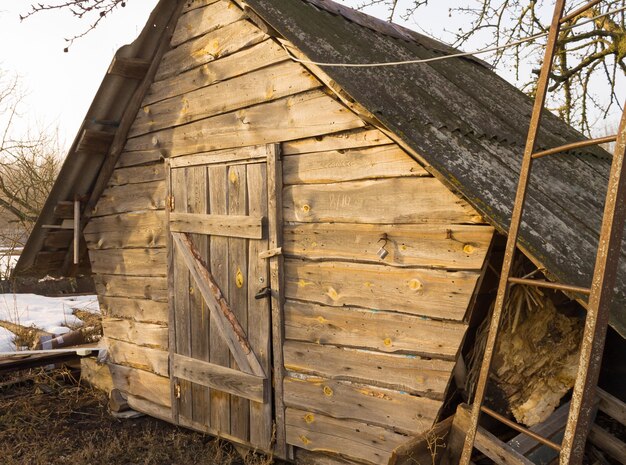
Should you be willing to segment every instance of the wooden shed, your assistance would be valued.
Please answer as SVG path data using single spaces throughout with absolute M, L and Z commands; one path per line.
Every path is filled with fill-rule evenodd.
M 411 438 L 430 429 L 442 414 L 496 229 L 506 230 L 532 102 L 473 57 L 391 67 L 352 68 L 316 65 L 309 61 L 367 63 L 440 57 L 454 50 L 417 33 L 324 0 L 161 0 L 137 41 L 117 51 L 16 270 L 35 275 L 92 272 L 104 314 L 104 328 L 114 386 L 126 394 L 134 409 L 282 457 L 307 457 L 314 461 L 335 454 L 356 462 L 388 464 Z M 534 173 L 543 178 L 532 191 L 522 238 L 524 251 L 553 276 L 578 285 L 589 279 L 604 196 L 602 190 L 610 162 L 605 151 L 588 148 L 548 160 Z M 582 138 L 579 133 L 550 115 L 539 140 L 546 148 Z M 73 201 L 80 201 L 81 263 L 73 266 Z M 616 315 L 611 324 L 624 335 L 624 314 Z M 576 191 L 577 202 L 565 202 Z

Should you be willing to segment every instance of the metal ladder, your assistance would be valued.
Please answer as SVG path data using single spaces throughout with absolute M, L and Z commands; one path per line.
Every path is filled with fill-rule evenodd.
M 561 26 L 602 1 L 593 0 L 563 17 L 565 0 L 557 0 L 550 28 L 527 137 L 498 289 L 484 354 L 459 465 L 469 465 L 474 447 L 480 414 L 484 413 L 559 451 L 560 465 L 581 465 L 583 457 L 586 439 L 593 419 L 597 384 L 609 317 L 609 309 L 615 287 L 626 208 L 626 168 L 624 164 L 626 148 L 626 108 L 622 115 L 617 135 L 572 143 L 535 153 L 536 140 L 544 108 L 549 78 Z M 501 319 L 509 284 L 530 285 L 588 295 L 588 307 L 580 353 L 578 370 L 562 444 L 558 445 L 503 417 L 482 405 L 488 380 Z M 536 159 L 576 148 L 584 147 L 613 141 L 617 141 L 612 162 L 595 266 L 590 288 L 538 280 L 511 277 L 511 273 L 532 163 Z

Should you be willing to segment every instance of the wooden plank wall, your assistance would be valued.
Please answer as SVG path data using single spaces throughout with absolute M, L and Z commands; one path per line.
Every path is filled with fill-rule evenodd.
M 466 328 L 465 318 L 494 233 L 468 204 L 454 195 L 380 131 L 366 128 L 326 136 L 283 143 L 285 290 L 285 364 L 288 374 L 284 381 L 288 442 L 311 451 L 334 452 L 358 461 L 386 464 L 392 450 L 410 436 L 429 430 L 438 416 Z M 386 239 L 387 256 L 381 260 L 377 253 Z
M 167 375 L 167 279 L 165 221 L 166 188 L 162 161 L 214 159 L 235 166 L 239 163 L 227 149 L 282 143 L 285 288 L 285 365 L 289 373 L 284 382 L 288 443 L 307 450 L 337 451 L 357 461 L 381 463 L 406 436 L 429 428 L 438 414 L 465 329 L 464 317 L 494 232 L 469 205 L 453 195 L 381 132 L 373 128 L 350 111 L 301 66 L 290 61 L 281 46 L 246 19 L 236 4 L 222 0 L 197 0 L 185 7 L 172 41 L 134 123 L 124 153 L 85 233 L 105 319 L 105 332 L 122 386 L 139 409 L 166 418 L 171 407 Z M 221 249 L 212 241 L 207 252 L 212 268 L 218 267 L 228 238 Z M 218 422 L 218 401 L 210 391 L 207 411 L 210 420 Z M 382 261 L 377 256 L 382 234 L 387 234 L 389 255 Z M 219 432 L 228 439 L 237 427 L 224 417 Z M 213 361 L 220 352 L 199 347 L 198 351 Z M 192 417 L 188 427 L 199 429 L 204 418 Z M 200 402 L 208 392 L 197 392 Z

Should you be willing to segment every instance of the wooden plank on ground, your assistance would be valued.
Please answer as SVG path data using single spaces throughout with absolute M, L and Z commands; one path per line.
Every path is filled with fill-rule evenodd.
M 403 267 L 413 266 L 462 270 L 481 270 L 494 230 L 491 226 L 485 225 L 422 224 L 418 225 L 386 225 L 339 223 L 286 223 L 284 229 L 284 254 L 312 260 L 329 260 L 358 261 L 384 264 Z M 388 239 L 385 248 L 389 254 L 382 260 L 376 255 L 385 242 L 380 240 L 385 233 Z
M 147 105 L 179 95 L 228 79 L 246 74 L 250 72 L 289 59 L 282 47 L 271 39 L 267 39 L 261 43 L 208 63 L 164 80 L 153 82 L 142 104 Z
M 313 411 L 337 418 L 361 421 L 371 425 L 381 426 L 407 434 L 418 434 L 431 428 L 443 402 L 387 389 L 341 381 L 337 381 L 316 377 L 286 377 L 284 381 L 285 406 Z
M 424 358 L 414 355 L 399 355 L 296 341 L 286 341 L 284 345 L 285 368 L 290 371 L 305 374 L 314 375 L 335 380 L 344 380 L 412 393 L 439 400 L 443 400 L 455 362 Z
M 219 1 L 190 11 L 183 14 L 179 19 L 172 37 L 171 42 L 172 46 L 177 46 L 186 41 L 193 38 L 213 31 L 239 20 L 243 17 L 243 12 L 234 2 L 228 1 Z
M 102 296 L 150 299 L 159 302 L 167 302 L 167 280 L 163 277 L 151 277 L 148 279 L 144 277 L 113 275 L 94 275 L 94 282 L 99 295 Z
M 109 182 L 109 186 L 118 186 L 128 184 L 136 184 L 155 181 L 161 181 L 165 180 L 164 163 L 155 163 L 155 164 L 136 166 L 132 167 L 116 168 L 111 175 Z
M 167 128 L 174 127 L 255 105 L 278 99 L 320 87 L 321 83 L 300 65 L 291 61 L 287 61 L 231 79 L 227 80 L 149 105 L 144 106 L 137 116 L 128 136 L 133 137 Z
M 226 166 L 214 165 L 208 168 L 209 174 L 209 205 L 210 213 L 224 215 L 228 214 L 227 200 L 228 184 Z M 228 251 L 228 238 L 219 236 L 210 236 L 210 271 L 220 289 L 228 289 L 229 266 Z M 230 435 L 230 395 L 213 389 L 210 393 L 211 397 L 210 414 L 210 425 L 216 430 Z M 210 362 L 226 367 L 230 367 L 230 355 L 228 347 L 224 343 L 216 325 L 210 324 Z
M 333 150 L 343 150 L 362 147 L 368 147 L 389 144 L 393 142 L 385 134 L 374 128 L 368 127 L 366 128 L 353 130 L 320 136 L 284 142 L 281 147 L 283 155 L 300 154 Z
M 169 355 L 167 351 L 146 347 L 139 346 L 135 344 L 114 339 L 106 338 L 106 345 L 110 358 L 113 363 L 151 372 L 165 377 L 169 377 L 168 359 Z
M 263 144 L 329 133 L 364 126 L 364 122 L 345 107 L 322 91 L 314 90 L 202 120 L 175 128 L 160 131 L 156 133 L 129 139 L 126 146 L 126 150 L 148 150 L 156 146 L 172 157 L 193 153 L 229 148 Z
M 128 212 L 137 212 L 149 210 L 162 210 L 165 206 L 165 199 L 166 195 L 165 182 L 161 181 L 154 181 L 140 184 L 129 184 L 121 186 L 115 186 L 106 188 L 95 207 L 92 216 L 102 216 Z
M 256 402 L 265 402 L 269 394 L 269 386 L 268 379 L 244 373 L 236 369 L 229 368 L 192 358 L 176 354 L 173 363 L 174 376 L 205 386 L 213 388 L 243 398 L 252 400 Z
M 360 180 L 400 177 L 408 177 L 431 176 L 420 165 L 398 146 L 394 144 L 380 146 L 345 150 L 337 150 L 290 156 L 283 160 L 283 176 L 285 185 L 298 184 L 311 184 L 341 182 Z
M 192 68 L 212 61 L 263 41 L 267 36 L 255 26 L 246 20 L 240 20 L 181 45 L 165 53 L 155 77 L 155 81 L 159 81 Z
M 248 244 L 248 283 L 247 287 L 248 319 L 254 323 L 249 324 L 247 334 L 251 346 L 257 355 L 263 367 L 268 374 L 272 372 L 271 347 L 272 341 L 270 299 L 255 299 L 258 290 L 269 285 L 269 265 L 267 260 L 259 257 L 259 253 L 268 249 L 267 232 L 262 240 L 250 240 Z M 273 406 L 272 398 L 270 390 L 266 403 L 250 402 L 250 444 L 262 450 L 271 450 Z M 247 164 L 248 214 L 256 216 L 267 217 L 268 213 L 267 184 L 266 163 L 261 163 Z
M 159 302 L 149 299 L 114 297 L 99 295 L 98 299 L 103 316 L 130 319 L 141 322 L 152 323 L 159 323 L 168 324 L 168 307 L 167 302 Z
M 286 412 L 287 432 L 287 439 L 288 443 L 301 448 L 309 450 L 335 453 L 365 462 L 380 465 L 387 465 L 394 449 L 407 440 L 407 437 L 387 429 L 355 421 L 336 419 L 312 412 L 288 408 Z
M 248 322 L 247 303 L 249 280 L 248 273 L 247 240 L 236 237 L 228 237 L 229 257 L 228 301 L 234 316 L 243 330 L 247 335 Z M 246 165 L 237 165 L 228 167 L 228 213 L 235 216 L 246 215 L 248 210 L 247 205 L 248 198 Z M 250 429 L 250 423 L 249 419 L 250 411 L 249 400 L 236 396 L 231 396 L 231 434 L 240 438 L 245 441 L 249 441 Z M 234 356 L 231 352 L 231 367 L 235 369 L 245 369 Z M 264 369 L 258 360 L 260 370 Z
M 240 238 L 262 239 L 262 226 L 263 218 L 259 216 L 237 215 L 221 215 L 207 214 L 185 213 L 172 213 L 170 216 L 170 228 L 172 232 L 203 234 Z
M 358 263 L 338 262 L 309 262 L 291 259 L 285 261 L 285 291 L 287 298 L 310 301 L 333 306 L 355 306 L 373 309 L 394 311 L 440 319 L 461 321 L 464 317 L 475 288 L 480 273 L 469 271 L 452 271 L 402 268 Z
M 115 274 L 129 276 L 166 276 L 167 272 L 166 257 L 167 253 L 165 248 L 138 248 L 136 249 L 120 249 L 90 250 L 89 255 L 91 263 L 91 268 L 94 273 L 103 274 Z
M 102 319 L 103 331 L 103 335 L 111 339 L 115 339 L 143 346 L 158 348 L 168 350 L 168 333 L 166 325 L 159 324 L 138 322 L 119 318 L 106 317 Z
M 414 354 L 444 360 L 455 360 L 467 326 L 461 323 L 430 320 L 417 316 L 348 307 L 331 307 L 315 304 L 287 300 L 285 304 L 285 335 L 287 339 L 375 350 L 392 353 L 396 352 Z
M 456 196 L 437 179 L 428 177 L 358 181 L 328 184 L 293 185 L 284 189 L 284 215 L 286 221 L 307 222 L 323 222 L 397 224 L 416 223 L 483 223 L 482 219 L 470 205 Z

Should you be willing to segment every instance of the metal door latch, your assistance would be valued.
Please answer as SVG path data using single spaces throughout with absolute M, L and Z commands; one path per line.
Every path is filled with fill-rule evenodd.
M 258 300 L 272 296 L 271 295 L 271 288 L 266 286 L 266 287 L 261 288 L 255 295 L 255 299 Z

